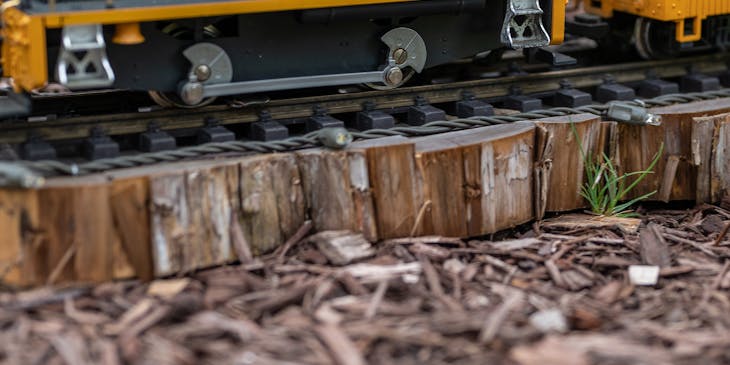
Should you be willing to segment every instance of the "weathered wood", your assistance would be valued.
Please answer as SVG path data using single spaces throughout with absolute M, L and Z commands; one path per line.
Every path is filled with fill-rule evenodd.
M 730 114 L 720 114 L 714 116 L 693 118 L 691 147 L 692 151 L 692 162 L 697 170 L 697 188 L 696 199 L 698 203 L 704 202 L 715 203 L 719 202 L 730 193 L 730 161 L 729 157 L 730 149 L 728 142 L 730 138 Z
M 628 198 L 640 196 L 654 191 L 659 192 L 662 188 L 670 193 L 663 196 L 669 200 L 694 200 L 697 196 L 697 171 L 692 153 L 692 141 L 693 119 L 697 117 L 720 114 L 730 110 L 726 98 L 708 101 L 680 104 L 652 109 L 651 112 L 662 117 L 662 125 L 645 127 L 622 124 L 618 124 L 617 159 L 620 174 L 643 170 L 649 166 L 653 158 L 660 150 L 660 146 L 664 145 L 663 153 L 654 169 L 654 173 L 649 175 L 629 193 Z M 677 160 L 676 173 L 665 173 L 670 156 Z M 649 199 L 659 199 L 658 194 Z
M 371 188 L 373 192 L 376 215 L 376 224 L 378 231 L 378 237 L 382 239 L 388 238 L 403 237 L 410 235 L 416 222 L 419 211 L 426 208 L 420 191 L 417 186 L 417 180 L 415 162 L 415 147 L 413 142 L 403 137 L 390 137 L 363 142 L 356 147 L 366 149 L 369 176 Z
M 276 205 L 276 195 L 272 189 L 270 168 L 272 156 L 263 156 L 240 162 L 240 191 L 242 203 L 241 207 L 242 211 L 241 218 L 244 235 L 254 254 L 258 254 L 271 250 L 282 242 L 279 221 L 278 209 Z
M 116 237 L 113 231 L 113 222 L 109 200 L 109 184 L 96 177 L 89 177 L 65 184 L 63 179 L 54 181 L 48 186 L 38 191 L 39 211 L 39 230 L 44 233 L 38 256 L 42 263 L 39 269 L 40 276 L 49 282 L 60 281 L 100 282 L 113 279 L 114 260 L 113 256 Z
M 239 186 L 241 198 L 241 212 L 240 216 L 244 235 L 254 254 L 258 254 L 269 251 L 281 244 L 300 227 L 304 220 L 305 210 L 300 174 L 294 157 L 282 154 L 275 154 L 248 158 L 240 162 L 240 179 Z
M 425 205 L 416 222 L 416 235 L 439 235 L 451 237 L 463 237 L 468 235 L 467 231 L 466 206 L 465 198 L 464 166 L 461 146 L 450 141 L 450 134 L 446 134 L 422 138 L 415 140 L 415 153 L 418 183 Z
M 535 151 L 535 159 L 533 171 L 534 182 L 533 185 L 533 206 L 536 219 L 541 219 L 545 216 L 549 192 L 549 184 L 552 174 L 553 162 L 552 157 L 554 153 L 554 136 L 548 132 L 546 128 L 536 124 Z
M 120 280 L 133 279 L 137 277 L 136 272 L 123 246 L 122 245 L 121 238 L 117 232 L 113 229 L 114 237 L 112 248 L 112 276 L 114 280 Z
M 39 215 L 37 201 L 37 194 L 36 190 L 2 189 L 0 193 L 0 281 L 7 285 L 22 286 L 38 285 L 43 283 L 37 272 L 39 263 L 36 254 L 42 235 L 38 228 Z
M 663 127 L 635 127 L 600 122 L 592 115 L 549 118 L 534 123 L 522 122 L 411 139 L 393 137 L 357 142 L 344 150 L 314 149 L 295 153 L 198 160 L 146 167 L 85 177 L 52 179 L 48 186 L 36 191 L 0 190 L 0 231 L 6 236 L 0 240 L 0 273 L 7 284 L 30 285 L 48 282 L 99 281 L 135 276 L 146 279 L 223 264 L 237 258 L 250 262 L 251 256 L 271 250 L 291 238 L 308 218 L 317 230 L 352 230 L 371 240 L 417 235 L 480 236 L 527 222 L 546 211 L 576 210 L 585 204 L 578 193 L 585 179 L 580 146 L 594 154 L 606 151 L 624 173 L 646 168 L 662 140 L 667 145 L 659 165 L 635 194 L 658 190 L 654 199 L 716 201 L 728 194 L 730 183 L 727 164 L 728 116 L 716 115 L 729 109 L 724 100 L 653 110 L 664 116 Z M 564 229 L 623 226 L 627 223 L 591 218 L 587 224 L 564 224 Z M 560 268 L 557 273 L 570 289 L 580 287 L 577 271 Z M 556 222 L 547 222 L 543 227 L 559 228 Z M 708 114 L 715 118 L 692 120 Z
M 568 214 L 549 219 L 542 222 L 541 226 L 552 229 L 558 229 L 570 231 L 574 230 L 601 229 L 616 227 L 627 233 L 632 233 L 637 232 L 641 223 L 641 219 L 637 218 L 633 218 L 606 216 L 601 216 L 582 214 Z
M 375 252 L 370 242 L 366 240 L 362 234 L 344 230 L 339 231 L 325 231 L 317 233 L 309 238 L 309 242 L 314 242 L 331 263 L 337 265 L 345 265 L 357 260 L 360 260 L 374 255 Z
M 545 212 L 554 212 L 574 210 L 585 207 L 585 202 L 580 192 L 585 180 L 585 163 L 584 159 L 590 156 L 594 158 L 599 157 L 604 145 L 601 139 L 601 127 L 600 118 L 591 114 L 580 114 L 542 119 L 535 122 L 538 127 L 538 154 L 536 158 L 537 190 L 541 192 L 543 196 L 538 196 L 536 209 L 540 216 Z
M 188 241 L 187 227 L 189 226 L 189 216 L 187 200 L 185 192 L 185 179 L 182 172 L 150 177 L 150 194 L 151 204 L 150 208 L 151 222 L 152 248 L 155 276 L 169 275 L 180 272 L 185 268 L 185 247 Z
M 647 227 L 641 230 L 639 239 L 640 245 L 640 253 L 643 264 L 652 265 L 662 267 L 667 267 L 671 266 L 671 260 L 669 247 L 665 241 L 659 230 L 660 226 L 655 223 L 650 223 Z
M 186 200 L 189 205 L 188 247 L 185 266 L 186 270 L 222 264 L 228 262 L 232 257 L 230 237 L 231 210 L 227 180 L 227 174 L 238 174 L 237 165 L 224 165 L 207 168 L 195 169 L 185 174 Z
M 355 214 L 355 221 L 360 223 L 356 227 L 360 233 L 361 231 L 367 240 L 373 242 L 378 240 L 377 216 L 376 215 L 370 180 L 370 174 L 368 171 L 367 157 L 361 146 L 359 150 L 357 145 L 348 152 L 349 178 Z
M 713 135 L 712 142 L 711 171 L 710 184 L 711 198 L 711 202 L 719 202 L 730 195 L 730 114 L 725 114 L 717 119 L 715 123 L 716 125 Z
M 142 176 L 149 180 L 149 244 L 154 275 L 163 276 L 223 264 L 240 257 L 233 249 L 233 238 L 238 246 L 245 245 L 245 251 L 260 253 L 274 248 L 299 227 L 305 218 L 305 205 L 298 168 L 295 157 L 291 155 L 275 154 L 245 158 L 231 159 L 214 162 L 200 161 L 183 164 L 172 164 L 153 172 L 144 167 Z M 115 215 L 123 216 L 140 207 L 140 202 L 122 202 L 125 194 L 119 193 L 115 200 L 121 207 L 114 207 Z M 142 179 L 133 173 L 120 173 L 117 179 Z M 141 186 L 137 186 L 139 200 L 144 193 Z M 144 220 L 144 214 L 140 214 L 137 220 Z M 128 236 L 124 241 L 133 241 Z
M 467 228 L 467 236 L 474 236 L 492 233 L 524 223 L 534 218 L 533 203 L 533 168 L 532 163 L 534 154 L 535 128 L 532 123 L 521 122 L 462 131 L 450 134 L 449 140 L 461 147 L 464 166 L 463 188 L 459 189 L 465 201 Z
M 694 118 L 692 123 L 691 142 L 692 164 L 697 168 L 697 187 L 695 197 L 696 202 L 700 203 L 712 201 L 711 192 L 711 170 L 712 148 L 712 143 L 707 142 L 712 140 L 715 128 L 715 118 L 710 117 L 708 118 Z
M 73 224 L 76 236 L 72 242 L 77 248 L 74 263 L 76 278 L 81 281 L 101 282 L 113 278 L 113 250 L 115 238 L 112 230 L 113 222 L 109 205 L 109 185 L 95 185 L 76 190 L 70 195 L 74 196 L 74 212 L 78 220 Z
M 293 154 L 280 154 L 277 158 L 272 161 L 271 174 L 272 188 L 275 193 L 278 211 L 279 223 L 279 227 L 281 231 L 282 242 L 294 235 L 299 227 L 303 224 L 306 219 L 306 203 L 302 187 L 302 181 L 297 159 Z
M 667 159 L 662 178 L 660 185 L 660 189 L 656 195 L 656 199 L 665 202 L 669 202 L 671 191 L 672 186 L 674 181 L 676 177 L 677 171 L 680 161 L 680 157 L 675 155 L 669 155 Z
M 116 180 L 112 184 L 110 200 L 115 229 L 120 239 L 122 253 L 133 269 L 134 275 L 143 280 L 149 280 L 153 278 L 150 226 L 149 203 L 149 179 L 142 177 Z M 115 273 L 116 278 L 120 276 Z M 117 256 L 115 252 L 115 260 Z
M 368 240 L 375 241 L 377 237 L 377 231 L 365 153 L 365 149 L 355 146 L 345 151 L 336 151 L 321 149 L 312 149 L 299 152 L 298 157 L 304 192 L 309 210 L 310 217 L 317 231 L 336 230 L 350 230 L 354 232 L 361 232 Z

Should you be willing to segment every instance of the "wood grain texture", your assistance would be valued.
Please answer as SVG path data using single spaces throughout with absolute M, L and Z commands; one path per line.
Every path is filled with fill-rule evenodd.
M 355 220 L 358 224 L 354 231 L 361 232 L 368 241 L 374 242 L 379 239 L 378 235 L 377 220 L 374 204 L 368 169 L 367 159 L 365 151 L 352 148 L 348 153 L 349 180 L 353 202 L 353 206 L 355 213 Z
M 186 199 L 190 218 L 188 227 L 189 249 L 185 258 L 185 268 L 189 270 L 223 264 L 229 261 L 232 255 L 230 237 L 231 211 L 227 181 L 227 173 L 237 174 L 237 166 L 224 165 L 207 168 L 194 169 L 187 172 L 185 177 Z
M 21 286 L 39 285 L 43 283 L 38 274 L 37 250 L 42 238 L 42 234 L 39 230 L 39 218 L 37 194 L 36 190 L 2 189 L 0 194 L 0 280 L 4 285 Z
M 75 236 L 73 243 L 77 245 L 74 266 L 76 277 L 79 281 L 100 282 L 112 279 L 114 266 L 113 248 L 116 243 L 116 238 L 113 234 L 113 221 L 109 201 L 109 184 L 88 186 L 82 189 L 75 189 L 69 194 L 74 196 L 74 215 L 78 219 L 74 222 Z
M 655 191 L 668 191 L 667 200 L 694 200 L 697 195 L 697 171 L 692 153 L 692 139 L 693 119 L 697 117 L 711 116 L 724 113 L 730 110 L 727 99 L 718 99 L 708 101 L 698 102 L 651 109 L 651 112 L 662 116 L 662 126 L 645 127 L 622 124 L 617 125 L 617 159 L 620 173 L 639 171 L 647 168 L 663 143 L 664 150 L 652 174 L 648 175 L 630 194 L 629 198 L 635 197 Z M 665 172 L 670 156 L 678 161 L 673 179 L 667 179 Z M 660 198 L 656 195 L 650 199 Z M 670 186 L 662 187 L 663 183 Z
M 39 207 L 39 228 L 44 234 L 38 257 L 42 263 L 39 268 L 40 276 L 51 282 L 81 281 L 86 282 L 100 282 L 113 279 L 114 270 L 114 245 L 118 244 L 117 237 L 114 233 L 111 208 L 109 204 L 109 184 L 96 181 L 83 181 L 77 184 L 49 186 L 38 191 Z
M 150 178 L 150 205 L 152 249 L 155 276 L 169 275 L 180 272 L 185 268 L 186 247 L 189 241 L 187 229 L 190 221 L 185 186 L 185 177 L 183 173 L 171 173 L 163 175 L 155 176 Z
M 279 227 L 281 231 L 281 237 L 285 240 L 294 235 L 299 227 L 303 224 L 306 219 L 306 203 L 304 193 L 302 187 L 302 180 L 296 156 L 292 154 L 280 154 L 272 161 L 271 174 L 272 188 L 275 194 L 276 198 L 279 220 Z
M 150 176 L 150 215 L 154 271 L 157 276 L 209 267 L 226 263 L 238 258 L 233 249 L 232 233 L 254 253 L 266 252 L 278 246 L 302 224 L 306 218 L 305 203 L 299 171 L 295 156 L 282 154 L 271 154 L 205 164 L 199 163 L 188 166 L 183 170 L 170 170 Z
M 377 240 L 377 232 L 365 154 L 363 149 L 354 148 L 347 151 L 335 151 L 320 149 L 315 149 L 298 152 L 298 156 L 304 191 L 309 209 L 309 215 L 316 231 L 337 230 L 347 230 L 363 233 L 368 240 Z
M 124 254 L 127 261 L 133 269 L 133 274 L 141 280 L 151 280 L 153 276 L 150 227 L 149 200 L 149 179 L 142 177 L 116 180 L 112 184 L 110 200 L 115 230 L 119 238 L 121 250 L 120 254 Z M 114 274 L 117 279 L 121 275 Z
M 697 178 L 695 200 L 699 203 L 712 201 L 711 190 L 711 171 L 712 149 L 712 143 L 706 142 L 713 140 L 713 135 L 715 131 L 715 126 L 716 118 L 712 117 L 704 117 L 702 118 L 693 118 L 691 137 L 691 144 L 692 164 L 696 167 Z
M 542 119 L 535 122 L 543 135 L 539 136 L 540 153 L 537 157 L 537 167 L 544 169 L 538 172 L 542 186 L 537 188 L 545 193 L 543 206 L 538 207 L 538 211 L 555 212 L 575 210 L 585 207 L 585 202 L 580 192 L 585 180 L 585 161 L 581 149 L 588 155 L 600 157 L 599 153 L 603 152 L 602 129 L 599 117 L 589 114 L 582 114 Z
M 463 180 L 454 177 L 453 172 L 449 172 L 446 177 L 460 182 L 462 188 L 458 189 L 459 193 L 446 195 L 452 199 L 463 198 L 465 212 L 463 217 L 466 222 L 467 236 L 474 236 L 488 234 L 526 222 L 534 218 L 533 201 L 533 162 L 535 138 L 535 126 L 528 122 L 515 123 L 474 129 L 448 134 L 448 140 L 461 148 L 463 163 Z
M 378 237 L 382 239 L 409 236 L 416 222 L 416 218 L 420 209 L 425 209 L 423 197 L 420 190 L 418 189 L 415 162 L 415 148 L 414 143 L 403 137 L 387 137 L 358 144 L 355 148 L 365 148 L 366 152 L 370 182 L 373 191 L 374 203 L 377 219 Z
M 263 156 L 241 162 L 240 168 L 241 172 L 239 184 L 242 201 L 242 225 L 245 238 L 250 245 L 254 254 L 259 254 L 275 248 L 282 240 L 279 224 L 278 210 L 276 206 L 276 197 L 271 184 L 270 164 L 271 156 Z
M 710 201 L 716 203 L 721 201 L 730 195 L 730 114 L 725 114 L 717 117 L 715 123 L 715 127 L 712 140 L 711 170 L 710 183 Z
M 635 127 L 608 122 L 600 123 L 594 115 L 578 115 L 473 129 L 420 138 L 389 137 L 353 143 L 345 150 L 314 149 L 292 153 L 190 161 L 131 169 L 83 177 L 52 179 L 46 187 L 36 190 L 0 189 L 0 273 L 4 283 L 22 286 L 80 281 L 95 282 L 135 276 L 145 280 L 223 264 L 238 258 L 250 262 L 252 255 L 272 251 L 295 233 L 310 218 L 316 230 L 348 230 L 360 233 L 370 241 L 418 234 L 467 237 L 484 235 L 525 223 L 544 212 L 580 209 L 584 203 L 578 192 L 585 178 L 580 146 L 595 153 L 606 151 L 623 173 L 646 168 L 662 142 L 666 150 L 654 172 L 633 194 L 659 191 L 653 199 L 719 201 L 730 193 L 730 163 L 728 158 L 730 122 L 728 99 L 654 109 L 664 118 L 662 127 Z
M 423 213 L 419 212 L 422 218 L 417 222 L 416 235 L 438 235 L 450 237 L 464 237 L 468 235 L 467 228 L 463 153 L 460 145 L 450 141 L 450 136 L 446 134 L 415 139 L 415 153 L 418 183 L 424 201 L 428 204 Z

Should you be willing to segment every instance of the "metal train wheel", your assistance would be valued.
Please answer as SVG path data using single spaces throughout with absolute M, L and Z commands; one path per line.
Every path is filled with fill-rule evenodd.
M 636 21 L 634 31 L 634 41 L 637 52 L 641 57 L 648 60 L 653 59 L 664 59 L 673 57 L 679 55 L 679 45 L 675 39 L 675 32 L 674 23 L 662 22 L 640 17 Z
M 177 94 L 172 92 L 163 92 L 150 90 L 148 93 L 149 97 L 157 104 L 165 108 L 176 108 L 191 109 L 206 106 L 212 104 L 216 99 L 216 97 L 205 98 L 199 103 L 192 105 L 187 104 L 181 100 Z M 171 22 L 162 29 L 162 32 L 171 36 L 176 39 L 187 39 L 192 37 L 194 32 L 192 29 L 177 23 Z M 207 39 L 219 37 L 221 33 L 214 24 L 209 24 L 203 27 L 203 34 Z
M 190 109 L 197 108 L 209 105 L 213 103 L 216 99 L 216 97 L 211 97 L 203 99 L 201 102 L 193 105 L 189 105 L 185 103 L 180 99 L 178 95 L 174 93 L 166 92 L 154 91 L 150 90 L 148 93 L 151 99 L 157 104 L 165 108 L 177 108 Z

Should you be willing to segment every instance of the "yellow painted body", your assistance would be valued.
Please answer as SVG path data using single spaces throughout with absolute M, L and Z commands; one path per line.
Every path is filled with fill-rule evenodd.
M 88 24 L 110 24 L 178 19 L 240 14 L 270 12 L 307 9 L 376 4 L 414 1 L 412 0 L 349 0 L 345 1 L 339 0 L 246 0 L 242 1 L 223 1 L 215 3 L 191 4 L 168 6 L 154 6 L 139 8 L 104 10 L 80 11 L 69 13 L 43 14 L 45 25 L 50 28 L 59 28 L 67 25 Z
M 45 28 L 40 18 L 29 16 L 14 8 L 9 8 L 3 12 L 3 23 L 2 32 L 3 36 L 2 51 L 2 60 L 4 76 L 13 78 L 13 86 L 15 91 L 30 90 L 44 86 L 47 81 L 47 62 Z
M 602 0 L 599 6 L 591 5 L 592 1 L 584 1 L 586 11 L 608 18 L 613 17 L 614 10 L 656 20 L 676 23 L 676 41 L 681 42 L 691 42 L 700 40 L 702 36 L 701 22 L 708 17 L 718 15 L 730 14 L 730 0 Z M 685 32 L 685 25 L 686 21 L 693 21 L 693 26 L 691 32 Z
M 2 13 L 3 24 L 2 33 L 5 40 L 2 47 L 2 63 L 5 77 L 11 77 L 16 92 L 33 90 L 45 86 L 48 82 L 45 32 L 47 28 L 59 28 L 72 25 L 93 24 L 120 25 L 126 31 L 118 34 L 130 35 L 130 24 L 153 21 L 206 17 L 227 15 L 271 12 L 295 10 L 405 2 L 418 0 L 244 0 L 242 1 L 224 1 L 212 3 L 159 6 L 48 13 L 29 15 L 12 6 L 7 7 Z M 552 9 L 553 19 L 549 20 L 552 27 L 551 44 L 561 44 L 564 38 L 565 14 L 565 2 L 561 0 L 554 0 Z M 131 38 L 124 38 L 131 44 L 137 42 Z
M 564 40 L 565 30 L 565 24 L 566 6 L 569 0 L 554 0 L 552 4 L 553 8 L 552 10 L 551 29 L 551 44 L 562 44 Z

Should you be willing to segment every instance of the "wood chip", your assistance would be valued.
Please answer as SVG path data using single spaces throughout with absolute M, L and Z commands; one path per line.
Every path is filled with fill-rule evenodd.
M 546 228 L 567 230 L 586 229 L 597 229 L 619 227 L 623 232 L 630 233 L 637 232 L 642 219 L 632 218 L 625 218 L 605 216 L 577 215 L 566 215 L 557 218 L 546 220 L 542 222 L 542 227 Z
M 657 224 L 651 222 L 647 227 L 640 232 L 640 251 L 643 264 L 660 266 L 660 268 L 671 266 L 671 258 L 669 254 L 669 248 L 662 235 Z
M 487 344 L 493 341 L 501 326 L 507 319 L 507 317 L 511 311 L 522 305 L 524 298 L 524 294 L 519 291 L 511 291 L 498 308 L 494 310 L 485 322 L 479 334 L 479 342 L 483 344 Z
M 367 363 L 357 347 L 349 338 L 346 333 L 337 326 L 332 324 L 328 324 L 315 327 L 315 331 L 320 339 L 325 343 L 330 350 L 336 363 L 340 365 L 364 365 Z
M 161 280 L 156 280 L 151 283 L 147 291 L 148 295 L 157 297 L 162 299 L 167 300 L 171 299 L 180 293 L 188 286 L 190 282 L 190 278 L 179 278 L 181 279 Z
M 372 245 L 330 245 L 339 235 L 321 247 L 306 236 L 312 225 L 299 221 L 279 237 L 289 241 L 272 252 L 240 264 L 207 269 L 178 278 L 160 279 L 149 282 L 126 281 L 92 287 L 60 287 L 0 292 L 0 351 L 6 363 L 31 364 L 245 364 L 443 364 L 448 363 L 591 364 L 670 364 L 678 359 L 687 364 L 726 363 L 730 300 L 725 291 L 730 289 L 730 249 L 724 240 L 714 245 L 718 223 L 730 220 L 730 214 L 719 208 L 703 205 L 690 209 L 641 210 L 644 225 L 639 232 L 612 223 L 588 224 L 571 214 L 562 225 L 559 216 L 538 227 L 523 226 L 483 239 L 460 240 L 433 236 L 391 240 Z M 367 252 L 367 261 L 336 266 L 330 250 L 347 260 L 363 260 L 350 251 Z M 56 262 L 64 255 L 65 249 L 57 253 Z
M 350 265 L 344 268 L 343 271 L 364 283 L 376 283 L 387 280 L 398 278 L 408 281 L 412 280 L 415 276 L 416 281 L 422 270 L 420 262 L 413 262 L 411 263 L 404 263 L 392 265 L 358 264 Z
M 347 231 L 325 231 L 316 234 L 310 237 L 310 241 L 314 242 L 331 263 L 337 265 L 345 265 L 372 256 L 375 252 L 370 242 L 367 241 L 362 234 L 358 234 Z
M 525 238 L 523 239 L 511 240 L 505 241 L 495 242 L 490 245 L 497 249 L 507 251 L 522 249 L 527 248 L 544 242 L 537 238 Z

